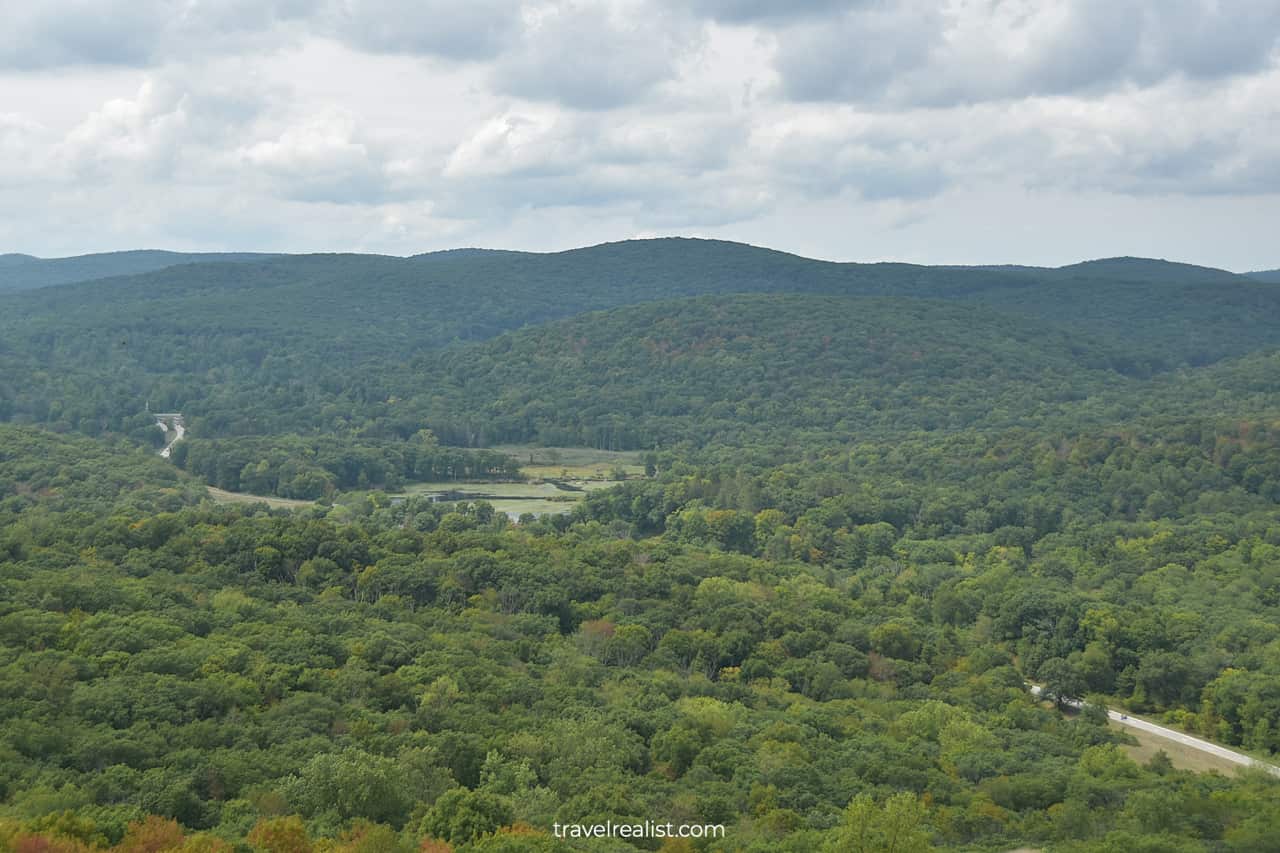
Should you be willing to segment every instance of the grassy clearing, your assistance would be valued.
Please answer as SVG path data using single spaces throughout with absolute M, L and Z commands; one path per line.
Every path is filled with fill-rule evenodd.
M 1112 706 L 1112 710 L 1120 710 L 1127 714 L 1130 718 L 1142 720 L 1156 725 L 1165 727 L 1206 740 L 1250 757 L 1265 764 L 1278 764 L 1276 757 L 1259 750 L 1253 750 L 1241 745 L 1229 744 L 1215 738 L 1209 737 L 1198 731 L 1189 731 L 1174 723 L 1157 716 L 1139 712 L 1125 711 L 1120 705 Z M 1160 741 L 1165 742 L 1156 736 L 1150 736 Z M 1228 762 L 1233 767 L 1239 766 Z
M 315 505 L 313 501 L 263 496 L 244 493 L 229 492 L 209 485 L 206 490 L 214 502 L 232 504 L 244 504 L 265 503 L 274 508 L 295 508 Z
M 572 488 L 565 489 L 548 482 L 512 483 L 465 483 L 448 481 L 409 484 L 402 493 L 408 495 L 419 495 L 437 493 L 458 494 L 463 500 L 484 500 L 492 504 L 496 510 L 515 516 L 525 513 L 538 515 L 567 513 L 587 492 L 615 485 L 609 481 L 575 480 L 564 483 Z
M 415 495 L 445 492 L 457 492 L 470 498 L 490 500 L 494 498 L 542 498 L 562 497 L 575 499 L 582 493 L 569 490 L 563 490 L 550 483 L 471 483 L 447 481 L 408 484 L 403 491 L 404 494 Z
M 532 478 L 539 479 L 608 480 L 616 469 L 620 469 L 629 477 L 643 476 L 644 470 L 641 451 L 610 451 L 579 447 L 546 447 L 527 445 L 502 445 L 491 449 L 512 455 L 520 461 L 523 473 Z
M 1191 748 L 1183 744 L 1146 732 L 1125 727 L 1113 720 L 1109 724 L 1114 729 L 1122 731 L 1131 736 L 1137 741 L 1136 745 L 1121 744 L 1121 748 L 1131 759 L 1140 764 L 1145 764 L 1158 752 L 1162 750 L 1167 754 L 1175 768 L 1201 773 L 1215 771 L 1227 776 L 1235 775 L 1243 766 L 1219 757 Z
M 491 482 L 458 482 L 452 481 L 413 483 L 394 495 L 410 496 L 443 493 L 457 494 L 460 500 L 484 500 L 492 504 L 495 509 L 515 517 L 525 513 L 539 515 L 568 513 L 588 492 L 616 485 L 612 480 L 574 479 L 562 481 L 566 488 L 550 482 L 505 483 Z M 206 491 L 218 503 L 237 504 L 265 503 L 274 508 L 295 508 L 315 505 L 313 501 L 279 498 L 232 492 L 209 486 Z
M 1157 753 L 1162 750 L 1167 754 L 1175 768 L 1200 773 L 1215 771 L 1228 776 L 1233 775 L 1241 769 L 1241 765 L 1146 731 L 1126 726 L 1111 718 L 1107 724 L 1115 731 L 1122 732 L 1135 740 L 1134 744 L 1120 743 L 1120 748 L 1136 763 L 1144 765 Z M 1126 712 L 1132 717 L 1136 717 L 1158 725 L 1168 725 L 1157 720 Z M 1050 707 L 1050 703 L 1042 703 L 1043 707 Z

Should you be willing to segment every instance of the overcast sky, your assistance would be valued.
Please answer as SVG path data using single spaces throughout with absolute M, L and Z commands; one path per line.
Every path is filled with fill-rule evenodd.
M 1280 267 L 1280 0 L 581 0 L 551 3 L 495 0 L 0 0 L 0 249 L 49 256 L 138 247 L 202 250 L 363 251 L 408 254 L 460 245 L 554 250 L 638 236 L 677 234 L 735 239 L 829 259 L 1059 264 L 1120 253 L 1164 257 L 1240 270 Z

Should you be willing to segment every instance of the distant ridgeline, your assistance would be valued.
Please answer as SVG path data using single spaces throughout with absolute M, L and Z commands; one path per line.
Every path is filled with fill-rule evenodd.
M 184 253 L 150 250 L 137 250 L 48 259 L 21 254 L 0 254 L 0 293 L 16 291 L 156 271 L 180 265 L 210 262 L 232 263 L 266 259 L 277 256 L 263 253 Z
M 482 446 L 502 441 L 584 445 L 613 449 L 770 443 L 791 447 L 898 429 L 946 430 L 1032 423 L 1105 400 L 1135 402 L 1159 393 L 1165 379 L 1280 345 L 1280 287 L 1263 279 L 1162 261 L 1122 258 L 1051 269 L 1020 267 L 967 268 L 828 263 L 738 244 L 704 240 L 662 239 L 618 243 L 553 254 L 466 250 L 403 258 L 351 255 L 199 256 L 139 251 L 50 261 L 4 255 L 0 280 L 0 317 L 0 418 L 96 435 L 123 434 L 144 445 L 161 441 L 138 401 L 185 413 L 191 439 L 326 434 L 371 444 L 406 442 L 425 427 L 450 445 Z M 132 274 L 31 289 L 41 284 L 124 272 Z

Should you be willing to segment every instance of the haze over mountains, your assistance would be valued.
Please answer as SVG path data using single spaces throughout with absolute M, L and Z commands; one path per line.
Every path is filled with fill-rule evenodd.
M 155 250 L 135 250 L 57 258 L 40 258 L 23 254 L 0 254 L 0 292 L 13 291 L 133 274 L 168 268 L 178 265 L 205 262 L 235 262 L 268 258 L 274 255 L 263 253 L 185 253 Z

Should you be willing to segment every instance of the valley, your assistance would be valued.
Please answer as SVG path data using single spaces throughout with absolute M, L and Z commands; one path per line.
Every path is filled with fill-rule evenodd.
M 835 264 L 719 241 L 645 239 L 558 253 L 462 252 L 407 257 L 340 255 L 88 259 L 36 268 L 20 257 L 0 266 L 0 846 L 30 838 L 104 850 L 154 831 L 217 849 L 253 849 L 275 832 L 313 849 L 491 851 L 549 849 L 545 828 L 588 815 L 621 822 L 654 814 L 727 826 L 727 840 L 706 853 L 843 849 L 849 833 L 906 827 L 928 850 L 1255 850 L 1280 822 L 1280 784 L 1267 773 L 1236 772 L 1235 753 L 1275 764 L 1280 750 L 1280 335 L 1280 291 L 1263 277 L 1128 257 L 1048 269 Z M 1024 686 L 1043 682 L 1072 709 L 1105 703 L 1112 715 L 1065 713 Z M 58 282 L 59 270 L 107 270 L 108 277 Z

